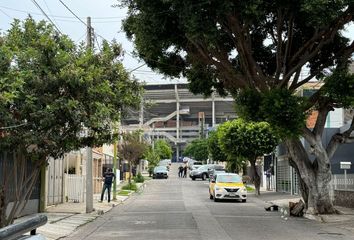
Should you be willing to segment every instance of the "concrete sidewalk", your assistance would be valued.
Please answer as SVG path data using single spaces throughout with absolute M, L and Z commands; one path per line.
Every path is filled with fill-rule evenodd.
M 330 226 L 334 226 L 348 230 L 354 232 L 354 209 L 337 206 L 334 207 L 340 212 L 340 214 L 326 215 L 312 216 L 314 215 L 306 216 L 306 218 L 317 221 L 320 223 L 326 224 Z M 285 193 L 274 192 L 268 191 L 261 191 L 261 196 L 252 196 L 256 199 L 263 201 L 264 206 L 277 205 L 281 208 L 288 209 L 289 207 L 289 202 L 298 202 L 302 197 L 292 195 Z M 254 194 L 249 194 L 252 195 Z
M 117 200 L 112 200 L 109 204 L 106 199 L 102 202 L 99 202 L 100 198 L 100 194 L 95 194 L 94 196 L 93 205 L 94 211 L 90 213 L 86 213 L 86 203 L 77 203 L 69 202 L 48 207 L 45 213 L 40 213 L 47 216 L 48 220 L 47 224 L 38 228 L 37 233 L 41 234 L 48 240 L 54 240 L 62 238 L 69 235 L 75 231 L 79 227 L 85 224 L 94 220 L 99 216 L 109 211 L 114 207 L 122 203 L 130 197 L 133 192 L 129 195 L 125 196 L 117 195 Z M 137 183 L 139 191 L 142 191 L 145 186 L 145 183 L 141 184 Z M 32 216 L 30 215 L 21 218 L 17 220 L 18 222 L 23 221 Z M 119 189 L 125 184 L 126 183 L 121 183 Z

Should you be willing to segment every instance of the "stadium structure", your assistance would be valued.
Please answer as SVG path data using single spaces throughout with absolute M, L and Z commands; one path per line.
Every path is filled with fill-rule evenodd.
M 153 143 L 154 140 L 163 138 L 169 141 L 173 147 L 174 151 L 174 155 L 173 160 L 180 159 L 183 150 L 188 142 L 201 137 L 206 137 L 209 131 L 213 129 L 219 124 L 228 120 L 235 119 L 236 115 L 233 98 L 231 96 L 221 97 L 217 93 L 213 93 L 210 97 L 206 98 L 202 95 L 195 95 L 188 90 L 188 84 L 164 84 L 148 85 L 144 86 L 145 91 L 143 95 L 143 100 L 139 111 L 131 111 L 122 121 L 122 127 L 123 131 L 129 131 L 139 129 L 144 130 L 144 137 Z

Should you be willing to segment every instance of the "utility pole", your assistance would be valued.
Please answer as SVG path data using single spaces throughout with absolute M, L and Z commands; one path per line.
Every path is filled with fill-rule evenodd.
M 86 172 L 86 213 L 91 213 L 93 210 L 93 184 L 92 165 L 92 160 L 93 162 L 92 155 L 92 149 L 91 147 L 87 147 L 87 151 Z M 88 50 L 92 49 L 92 35 L 91 18 L 87 16 L 87 48 Z
M 114 129 L 113 131 L 114 135 L 117 135 L 117 137 L 118 138 L 114 139 L 113 146 L 113 171 L 116 176 L 114 179 L 113 184 L 113 200 L 117 200 L 117 181 L 120 182 L 120 171 L 118 175 L 117 172 L 118 169 L 119 170 L 119 164 L 117 167 L 117 153 L 118 147 L 119 131 L 117 128 L 119 128 L 119 126 L 117 127 L 117 123 L 114 123 Z M 116 178 L 118 177 L 119 179 Z

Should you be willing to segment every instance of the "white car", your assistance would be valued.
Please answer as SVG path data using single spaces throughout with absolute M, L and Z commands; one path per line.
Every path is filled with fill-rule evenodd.
M 239 200 L 243 202 L 247 202 L 247 191 L 246 187 L 242 181 L 242 179 L 238 174 L 230 173 L 218 173 L 212 181 L 210 181 L 209 187 L 209 191 L 210 199 L 214 199 L 214 201 L 216 201 L 224 199 L 230 199 Z

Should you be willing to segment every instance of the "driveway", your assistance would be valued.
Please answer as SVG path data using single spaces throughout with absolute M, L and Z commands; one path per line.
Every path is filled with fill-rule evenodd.
M 208 181 L 192 181 L 188 178 L 177 178 L 177 171 L 178 165 L 173 163 L 169 179 L 158 179 L 149 181 L 143 193 L 137 194 L 125 202 L 94 221 L 80 228 L 73 234 L 65 239 L 71 240 L 82 239 L 95 240 L 102 239 L 106 240 L 121 239 L 153 240 L 166 239 L 211 239 L 215 240 L 248 239 L 262 240 L 299 239 L 321 240 L 326 239 L 354 239 L 352 232 L 332 225 L 324 224 L 301 218 L 290 218 L 286 220 L 282 219 L 279 212 L 264 212 L 264 201 L 250 194 L 247 203 L 233 202 L 214 202 L 208 198 Z

